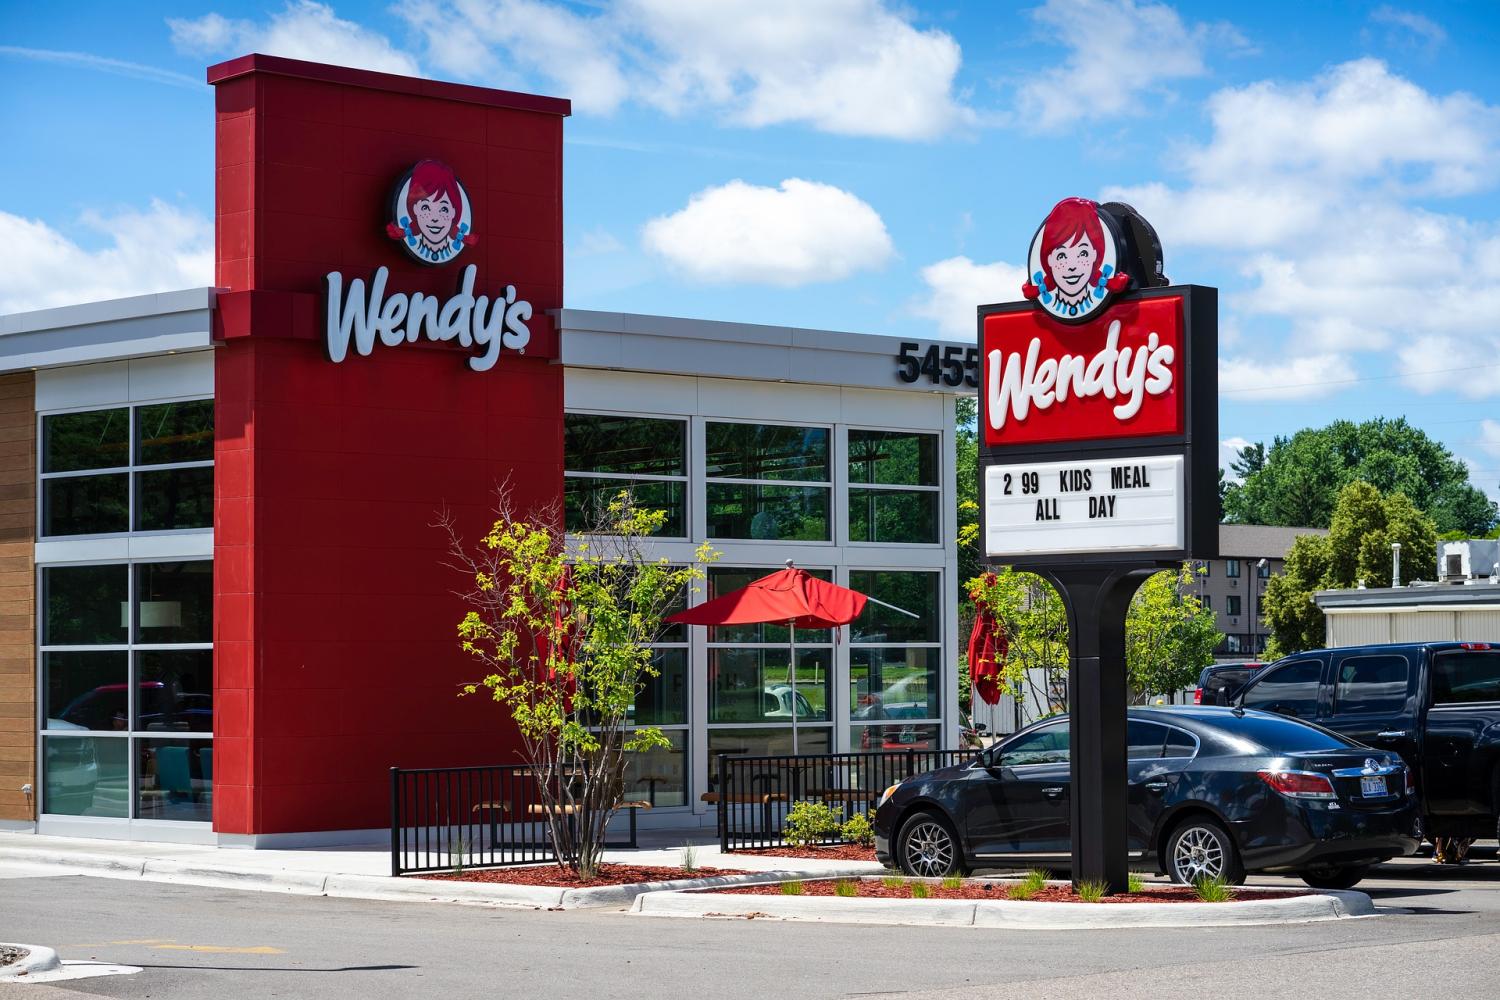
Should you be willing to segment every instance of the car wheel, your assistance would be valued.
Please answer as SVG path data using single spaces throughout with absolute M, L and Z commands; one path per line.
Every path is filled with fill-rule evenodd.
M 898 838 L 897 861 L 904 872 L 911 876 L 932 878 L 968 873 L 957 837 L 948 823 L 938 816 L 929 812 L 914 813 L 903 825 Z
M 1336 865 L 1320 865 L 1302 871 L 1298 874 L 1306 884 L 1314 888 L 1337 890 L 1349 889 L 1363 880 L 1373 866 L 1365 865 L 1340 866 Z
M 1175 828 L 1168 841 L 1165 856 L 1167 873 L 1174 883 L 1189 884 L 1204 879 L 1222 879 L 1225 883 L 1234 885 L 1243 884 L 1245 874 L 1237 848 L 1232 838 L 1217 821 L 1204 817 L 1191 817 Z

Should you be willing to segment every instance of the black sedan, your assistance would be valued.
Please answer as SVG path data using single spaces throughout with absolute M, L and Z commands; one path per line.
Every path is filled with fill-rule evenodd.
M 1273 714 L 1216 707 L 1130 710 L 1128 725 L 1128 839 L 1132 858 L 1150 863 L 1179 883 L 1218 877 L 1237 885 L 1248 870 L 1294 872 L 1316 888 L 1346 888 L 1356 884 L 1375 863 L 1416 852 L 1422 831 L 1411 774 L 1399 757 L 1363 746 L 1324 729 Z M 886 790 L 874 816 L 878 860 L 920 877 L 963 873 L 973 868 L 1067 864 L 1070 850 L 1068 718 L 1054 717 L 1019 732 L 965 763 L 918 776 Z

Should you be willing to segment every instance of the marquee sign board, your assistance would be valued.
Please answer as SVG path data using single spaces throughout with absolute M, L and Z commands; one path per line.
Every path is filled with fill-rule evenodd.
M 1162 564 L 1217 555 L 1217 290 L 1205 286 L 1167 286 L 1159 268 L 1159 246 L 1144 247 L 1149 226 L 1125 206 L 1100 206 L 1084 199 L 1067 199 L 1055 208 L 1031 242 L 1031 280 L 1021 289 L 1025 300 L 978 307 L 981 532 L 987 560 L 1015 565 Z

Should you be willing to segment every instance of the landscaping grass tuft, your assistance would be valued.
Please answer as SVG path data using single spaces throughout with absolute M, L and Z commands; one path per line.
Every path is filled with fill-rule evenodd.
M 1133 872 L 1128 874 L 1127 879 L 1127 891 L 1131 894 L 1137 894 L 1143 892 L 1145 887 L 1144 879 L 1138 874 Z
M 1210 878 L 1201 878 L 1193 882 L 1193 888 L 1199 900 L 1206 902 L 1226 902 L 1232 898 L 1232 890 L 1222 877 Z
M 802 882 L 798 881 L 780 883 L 780 890 L 782 895 L 799 896 L 804 894 L 804 886 Z
M 840 879 L 835 882 L 834 891 L 836 896 L 843 897 L 853 897 L 858 896 L 859 892 L 858 882 L 848 879 Z
M 1108 884 L 1102 880 L 1084 880 L 1077 883 L 1076 890 L 1077 894 L 1082 901 L 1089 903 L 1097 903 L 1107 894 Z
M 941 882 L 941 887 L 946 890 L 953 890 L 962 889 L 965 880 L 960 876 L 946 876 Z
M 923 899 L 930 898 L 931 894 L 931 889 L 926 883 L 918 882 L 914 882 L 910 884 L 910 890 L 911 898 L 916 899 Z
M 905 878 L 889 876 L 882 879 L 883 885 L 888 888 L 901 888 L 906 886 L 907 882 Z

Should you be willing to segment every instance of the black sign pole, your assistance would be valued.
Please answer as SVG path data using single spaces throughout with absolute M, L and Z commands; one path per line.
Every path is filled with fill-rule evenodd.
M 1070 811 L 1073 885 L 1088 881 L 1104 882 L 1110 894 L 1128 891 L 1128 878 L 1126 728 L 1127 688 L 1125 618 L 1132 595 L 1145 579 L 1161 568 L 1159 563 L 1146 566 L 1113 566 L 1087 565 L 1038 571 L 1057 588 L 1067 609 L 1069 658 L 1068 687 L 1070 742 Z

